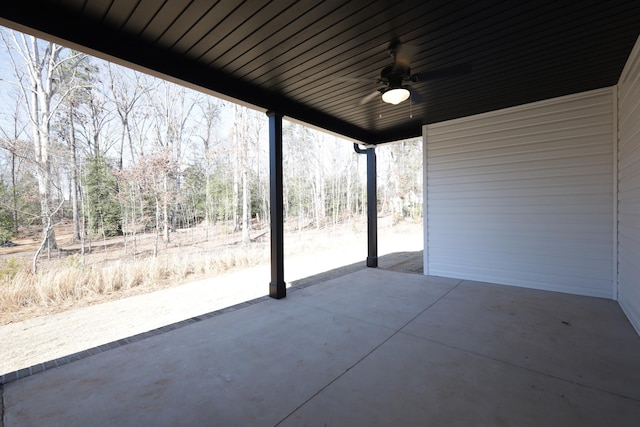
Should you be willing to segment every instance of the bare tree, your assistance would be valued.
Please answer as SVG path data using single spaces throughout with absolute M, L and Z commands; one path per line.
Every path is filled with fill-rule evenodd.
M 53 204 L 51 154 L 51 126 L 54 114 L 60 103 L 74 88 L 64 88 L 63 81 L 69 77 L 68 73 L 75 73 L 76 67 L 67 65 L 79 61 L 85 56 L 79 52 L 64 54 L 66 48 L 51 42 L 46 42 L 24 34 L 13 32 L 7 34 L 3 32 L 2 37 L 7 49 L 25 106 L 31 123 L 34 152 L 34 159 L 40 199 L 43 234 L 43 248 L 51 249 L 58 248 L 53 227 L 52 215 L 58 210 Z
M 204 211 L 206 240 L 209 240 L 209 227 L 214 221 L 214 209 L 213 196 L 211 187 L 212 183 L 211 181 L 212 171 L 216 154 L 214 144 L 216 141 L 214 134 L 219 121 L 221 107 L 220 103 L 215 101 L 212 97 L 207 97 L 204 102 L 199 104 L 202 115 L 202 122 L 199 127 L 202 130 L 197 137 L 202 141 L 204 151 L 203 153 L 202 162 L 204 170 L 205 188 L 205 198 Z
M 0 146 L 8 151 L 11 156 L 11 164 L 10 168 L 12 189 L 12 204 L 11 208 L 12 214 L 12 222 L 13 232 L 17 234 L 19 225 L 18 212 L 17 177 L 18 163 L 26 158 L 26 153 L 24 153 L 24 141 L 21 139 L 25 132 L 26 125 L 21 122 L 19 112 L 19 100 L 16 100 L 15 107 L 11 115 L 11 129 L 0 128 L 2 135 L 0 142 Z
M 69 191 L 72 207 L 72 238 L 74 242 L 80 241 L 84 236 L 84 227 L 80 227 L 81 222 L 80 207 L 80 183 L 79 179 L 81 164 L 80 145 L 78 135 L 83 136 L 83 130 L 86 126 L 87 115 L 83 110 L 84 105 L 94 103 L 92 90 L 95 80 L 94 75 L 98 69 L 90 63 L 88 57 L 83 57 L 85 63 L 79 72 L 68 70 L 64 73 L 72 77 L 60 83 L 65 89 L 69 89 L 68 95 L 61 102 L 57 119 L 57 135 L 60 140 L 66 141 L 69 159 L 67 166 L 69 177 Z M 80 62 L 67 63 L 65 67 L 78 67 Z M 93 131 L 94 139 L 98 139 L 97 132 Z M 84 139 L 86 143 L 88 139 L 85 135 Z
M 251 191 L 252 165 L 257 165 L 257 149 L 261 131 L 265 121 L 262 117 L 258 117 L 252 110 L 236 105 L 234 109 L 234 123 L 232 139 L 233 143 L 234 168 L 233 175 L 234 179 L 233 186 L 234 229 L 242 228 L 242 243 L 247 245 L 250 241 L 251 201 Z M 240 205 L 240 215 L 237 214 L 238 205 Z
M 126 141 L 130 151 L 131 161 L 135 160 L 136 155 L 133 143 L 132 130 L 132 119 L 134 115 L 134 111 L 143 96 L 149 93 L 151 86 L 141 73 L 119 67 L 109 63 L 107 66 L 109 81 L 110 99 L 115 105 L 115 109 L 121 124 L 121 134 L 119 139 L 118 154 L 118 169 L 123 170 L 124 146 Z
M 167 169 L 162 179 L 163 193 L 161 214 L 163 226 L 163 239 L 166 244 L 170 242 L 169 231 L 176 231 L 181 181 L 180 165 L 183 159 L 184 149 L 190 138 L 189 120 L 192 111 L 197 104 L 198 95 L 190 97 L 186 88 L 163 81 L 160 86 L 155 98 L 151 100 L 151 106 L 155 112 L 154 130 L 157 149 L 167 156 L 167 164 L 172 166 L 172 169 Z

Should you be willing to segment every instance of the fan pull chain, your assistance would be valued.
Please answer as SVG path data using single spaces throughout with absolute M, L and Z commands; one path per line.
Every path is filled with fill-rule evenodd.
M 410 96 L 409 101 L 410 118 L 413 118 L 412 111 L 412 96 Z

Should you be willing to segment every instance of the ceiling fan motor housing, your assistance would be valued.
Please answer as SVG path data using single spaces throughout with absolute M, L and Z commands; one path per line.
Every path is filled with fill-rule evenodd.
M 410 67 L 402 67 L 397 64 L 392 64 L 382 69 L 381 74 L 381 80 L 388 83 L 389 88 L 398 88 L 402 87 L 403 80 L 408 79 L 410 75 Z

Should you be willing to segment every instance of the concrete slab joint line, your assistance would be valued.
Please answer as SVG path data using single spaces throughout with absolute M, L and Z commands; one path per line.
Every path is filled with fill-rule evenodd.
M 460 279 L 456 284 L 428 305 L 418 313 L 399 327 L 390 335 L 347 368 L 332 380 L 319 389 L 319 390 L 302 403 L 276 424 L 276 426 L 279 426 L 290 418 L 295 413 L 308 403 L 354 368 L 398 334 L 408 325 L 448 295 L 465 281 Z
M 105 353 L 7 386 L 5 427 L 28 425 L 209 425 L 213 419 L 220 425 L 449 425 L 608 425 L 636 427 L 640 414 L 640 342 L 615 301 L 448 278 L 427 277 L 374 269 L 361 270 L 291 294 L 285 303 L 268 300 L 222 316 Z M 269 325 L 296 322 L 296 328 L 273 328 Z

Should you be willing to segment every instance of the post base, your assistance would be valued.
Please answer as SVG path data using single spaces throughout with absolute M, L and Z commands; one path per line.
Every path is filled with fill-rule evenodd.
M 366 262 L 367 267 L 378 267 L 378 256 L 374 257 L 368 256 Z
M 269 296 L 272 298 L 277 299 L 281 299 L 286 297 L 286 286 L 285 282 L 279 283 L 270 282 L 269 287 Z

